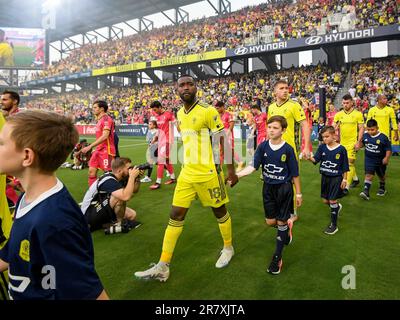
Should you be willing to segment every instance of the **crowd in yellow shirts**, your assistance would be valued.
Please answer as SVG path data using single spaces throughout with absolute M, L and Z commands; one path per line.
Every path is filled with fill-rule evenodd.
M 254 7 L 249 7 L 218 17 L 210 17 L 175 26 L 168 26 L 129 36 L 122 39 L 94 44 L 87 44 L 72 51 L 69 56 L 51 64 L 44 70 L 34 77 L 41 78 L 63 74 L 69 74 L 91 69 L 161 59 L 167 57 L 199 53 L 226 48 L 234 48 L 246 44 L 249 38 L 257 36 L 258 31 L 265 26 L 271 26 L 273 30 L 273 41 L 304 37 L 317 34 L 323 18 L 336 13 L 348 14 L 354 13 L 356 18 L 354 29 L 360 29 L 375 26 L 398 23 L 398 7 L 396 0 L 382 1 L 328 0 L 300 0 L 295 3 L 262 4 Z M 326 29 L 328 33 L 337 31 L 337 26 L 331 25 L 327 22 Z
M 259 103 L 261 107 L 267 107 L 273 99 L 272 92 L 273 83 L 280 79 L 284 78 L 288 80 L 290 93 L 294 97 L 307 99 L 312 106 L 315 101 L 315 95 L 320 84 L 326 84 L 328 91 L 328 100 L 332 102 L 342 81 L 341 73 L 332 71 L 326 66 L 321 65 L 283 70 L 270 75 L 265 71 L 257 71 L 247 74 L 235 75 L 218 78 L 211 78 L 198 81 L 198 96 L 200 100 L 212 104 L 217 100 L 223 100 L 229 111 L 234 112 L 238 119 L 245 121 L 245 117 L 253 103 Z M 91 112 L 91 104 L 98 99 L 106 100 L 110 106 L 110 111 L 119 123 L 143 123 L 149 112 L 151 102 L 159 99 L 168 110 L 175 111 L 180 107 L 180 100 L 176 93 L 174 84 L 165 84 L 153 85 L 147 84 L 141 86 L 118 88 L 111 88 L 99 91 L 84 91 L 43 97 L 30 100 L 24 105 L 28 108 L 35 108 L 53 110 L 62 113 L 69 113 L 75 117 L 76 122 L 89 123 L 95 121 Z

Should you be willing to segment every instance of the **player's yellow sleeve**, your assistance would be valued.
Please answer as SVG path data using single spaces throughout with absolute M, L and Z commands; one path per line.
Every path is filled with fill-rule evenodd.
M 357 112 L 357 123 L 360 124 L 364 124 L 364 121 L 363 116 L 361 112 Z
M 0 176 L 0 208 L 1 228 L 5 236 L 8 240 L 12 224 L 12 222 L 11 215 L 9 209 L 5 191 L 6 187 L 6 175 L 2 174 Z M 0 111 L 0 131 L 5 123 L 5 120 L 2 113 Z M 1 244 L 0 245 L 0 249 L 4 246 L 6 242 L 5 242 Z
M 340 112 L 339 112 L 337 113 L 336 113 L 334 117 L 334 121 L 332 122 L 336 123 L 340 121 L 340 117 L 339 119 L 340 115 Z
M 216 109 L 212 107 L 209 107 L 205 110 L 207 110 L 206 119 L 206 124 L 207 126 L 213 134 L 217 133 L 223 130 L 224 128 L 224 126 L 219 115 L 219 114 Z
M 299 103 L 294 103 L 293 112 L 293 116 L 296 122 L 300 122 L 307 119 L 306 118 L 305 113 L 303 109 Z
M 398 129 L 395 113 L 393 108 L 390 108 L 390 113 L 389 113 L 392 129 L 393 130 L 398 130 Z
M 373 115 L 372 116 L 373 110 L 373 108 L 369 109 L 367 116 L 366 122 L 371 119 L 372 119 Z

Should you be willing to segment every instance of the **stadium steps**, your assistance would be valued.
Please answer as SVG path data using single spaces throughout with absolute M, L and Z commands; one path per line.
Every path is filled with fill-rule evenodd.
M 352 66 L 350 65 L 348 73 L 344 82 L 343 82 L 342 86 L 338 91 L 335 97 L 334 101 L 334 105 L 337 110 L 338 110 L 342 107 L 341 106 L 342 97 L 349 92 L 348 90 L 350 89 L 352 82 L 351 71 L 352 73 Z

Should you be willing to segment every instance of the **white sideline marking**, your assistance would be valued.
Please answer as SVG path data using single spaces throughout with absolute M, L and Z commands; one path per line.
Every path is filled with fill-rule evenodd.
M 131 144 L 127 145 L 119 146 L 119 148 L 123 148 L 133 146 L 146 145 L 149 143 L 141 143 L 139 144 Z

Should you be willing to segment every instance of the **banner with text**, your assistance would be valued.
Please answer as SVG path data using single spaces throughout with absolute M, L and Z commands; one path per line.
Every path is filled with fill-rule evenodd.
M 151 67 L 154 68 L 169 66 L 174 65 L 198 62 L 217 59 L 221 59 L 226 57 L 226 50 L 220 50 L 188 55 L 171 57 L 158 60 L 151 61 Z
M 270 43 L 246 46 L 238 47 L 235 49 L 227 49 L 227 58 L 234 57 L 256 55 L 262 53 L 274 52 L 279 51 L 279 52 L 301 50 L 307 50 L 325 45 L 332 45 L 342 43 L 342 44 L 354 42 L 361 42 L 362 40 L 379 41 L 380 38 L 396 37 L 400 36 L 400 24 L 392 24 L 394 25 L 382 26 L 375 28 L 371 28 L 342 32 L 311 36 L 303 38 L 279 41 Z
M 146 69 L 146 62 L 139 62 L 137 63 L 133 63 L 124 65 L 105 67 L 106 68 L 96 69 L 92 70 L 92 75 L 95 76 L 124 72 L 140 70 Z
M 148 125 L 146 124 L 142 124 L 144 125 L 124 125 L 116 126 L 116 133 L 120 136 L 146 136 L 148 129 Z M 96 125 L 75 125 L 79 133 L 79 135 L 95 135 L 96 131 Z
M 80 136 L 81 135 L 95 135 L 96 131 L 96 125 L 75 125 L 76 128 Z

